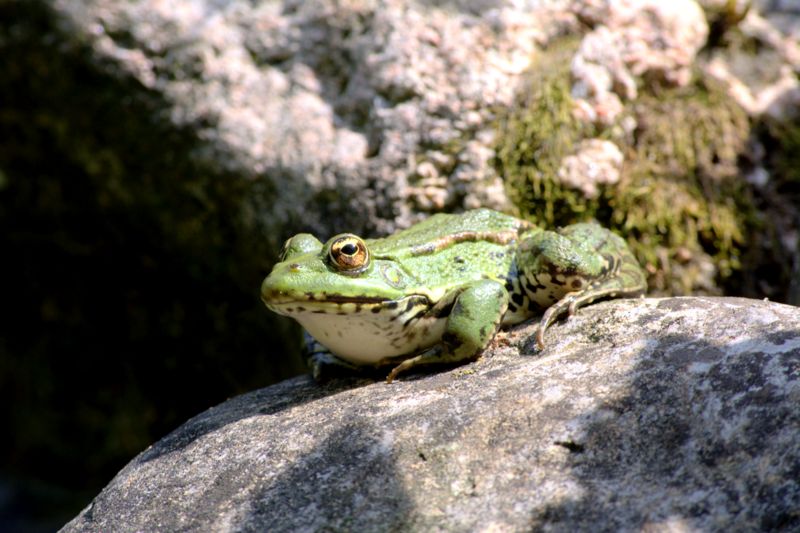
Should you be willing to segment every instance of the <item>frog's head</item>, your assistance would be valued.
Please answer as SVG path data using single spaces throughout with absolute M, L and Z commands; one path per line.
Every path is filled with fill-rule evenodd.
M 372 257 L 367 241 L 353 234 L 336 235 L 324 244 L 309 234 L 299 234 L 286 241 L 280 261 L 261 285 L 261 296 L 266 305 L 275 312 L 290 316 L 318 313 L 352 314 L 377 313 L 384 309 L 397 307 L 397 301 L 407 295 L 407 287 L 413 282 L 406 272 L 390 259 Z

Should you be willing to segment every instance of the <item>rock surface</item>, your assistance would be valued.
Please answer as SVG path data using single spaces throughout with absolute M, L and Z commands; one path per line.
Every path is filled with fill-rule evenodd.
M 192 129 L 200 141 L 195 157 L 262 183 L 281 200 L 270 205 L 270 216 L 279 221 L 303 219 L 310 228 L 325 230 L 326 208 L 353 224 L 369 223 L 383 232 L 410 222 L 414 210 L 430 211 L 449 207 L 508 206 L 501 182 L 491 164 L 494 109 L 508 108 L 537 45 L 576 22 L 574 16 L 564 13 L 565 1 L 549 0 L 518 8 L 515 2 L 422 2 L 358 0 L 343 2 L 329 0 L 268 2 L 189 0 L 179 2 L 108 0 L 88 4 L 81 0 L 53 0 L 54 11 L 88 44 L 98 62 L 110 64 L 117 75 L 131 78 L 163 99 L 174 127 Z M 327 191 L 327 204 L 310 213 L 308 207 Z M 358 217 L 347 217 L 349 208 L 357 208 Z
M 693 1 L 610 0 L 225 0 L 0 0 L 0 213 L 0 248 L 8 259 L 0 287 L 0 346 L 7 371 L 0 371 L 0 402 L 12 406 L 6 424 L 15 438 L 0 443 L 0 471 L 30 480 L 35 492 L 54 505 L 6 497 L 0 501 L 0 530 L 5 509 L 36 509 L 38 515 L 72 516 L 85 502 L 78 489 L 93 492 L 144 445 L 211 403 L 295 374 L 301 362 L 286 355 L 297 343 L 285 322 L 274 321 L 257 298 L 257 287 L 275 260 L 285 237 L 302 230 L 325 237 L 342 230 L 382 235 L 434 212 L 479 206 L 506 207 L 507 170 L 496 166 L 502 129 L 494 120 L 521 107 L 538 72 L 531 66 L 565 41 L 580 47 L 562 62 L 574 67 L 573 93 L 583 97 L 585 121 L 599 124 L 656 89 L 682 84 L 690 66 L 715 74 L 755 119 L 798 111 L 798 12 L 794 1 L 760 0 L 740 27 L 767 61 L 698 54 L 706 24 Z M 781 252 L 777 265 L 794 265 L 793 280 L 800 280 L 800 253 L 795 180 L 784 183 L 773 169 L 800 169 L 789 155 L 800 153 L 792 133 L 778 149 L 768 141 L 752 160 L 732 153 L 732 175 L 752 167 L 751 182 L 784 198 L 779 216 L 768 200 L 769 219 L 786 220 L 777 240 L 770 234 L 745 246 L 758 258 Z M 622 116 L 619 132 L 558 157 L 563 182 L 587 197 L 607 195 L 631 160 L 624 140 L 647 122 Z M 670 272 L 696 272 L 705 291 L 717 271 L 707 256 L 679 253 L 687 261 Z M 788 275 L 776 277 L 770 263 L 769 288 L 747 293 L 778 297 Z M 705 0 L 702 4 L 710 40 L 715 26 L 709 3 L 724 11 L 729 0 Z M 800 282 L 795 281 L 788 300 L 800 303 Z M 66 493 L 80 500 L 65 512 Z M 90 446 L 94 452 L 83 463 L 76 460 Z
M 135 458 L 64 531 L 234 531 L 401 530 L 494 531 L 789 530 L 800 526 L 800 309 L 768 302 L 730 298 L 675 298 L 614 301 L 591 306 L 549 331 L 544 352 L 534 352 L 531 323 L 499 335 L 493 347 L 477 362 L 445 371 L 408 376 L 392 385 L 366 380 L 340 381 L 319 387 L 303 376 L 241 396 L 200 414 Z

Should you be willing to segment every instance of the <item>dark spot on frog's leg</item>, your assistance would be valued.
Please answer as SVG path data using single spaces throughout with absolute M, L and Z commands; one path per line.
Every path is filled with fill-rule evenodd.
M 512 296 L 513 303 L 517 306 L 522 306 L 524 302 L 523 294 L 519 293 L 513 293 Z
M 464 307 L 457 298 L 454 304 L 453 309 L 451 314 L 455 314 L 463 316 L 467 318 L 471 316 L 469 309 Z
M 316 309 L 311 311 L 313 312 L 311 313 L 318 314 L 326 314 L 326 311 L 321 309 Z
M 413 298 L 410 298 L 408 302 L 404 311 L 406 312 L 410 312 L 413 308 L 415 304 L 415 302 Z
M 379 313 L 381 309 L 379 306 L 374 306 L 373 308 L 372 306 L 371 312 L 375 314 Z
M 508 312 L 513 313 L 511 314 L 516 313 L 517 309 L 518 310 L 517 306 L 513 303 L 509 303 L 508 310 Z
M 577 278 L 571 282 L 571 285 L 573 289 L 578 289 L 582 287 L 582 280 Z
M 442 335 L 441 340 L 442 344 L 446 346 L 451 352 L 461 344 L 461 339 L 454 333 L 450 332 L 446 332 Z
M 394 300 L 386 303 L 387 310 L 388 309 L 395 309 L 399 306 L 398 301 L 394 301 Z
M 535 312 L 539 311 L 540 309 L 539 305 L 533 300 L 529 300 L 528 303 L 527 307 L 528 311 Z

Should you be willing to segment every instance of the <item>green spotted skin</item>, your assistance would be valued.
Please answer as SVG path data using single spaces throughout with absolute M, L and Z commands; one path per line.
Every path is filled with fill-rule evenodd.
M 646 290 L 645 275 L 621 238 L 594 223 L 575 224 L 557 231 L 547 231 L 510 216 L 484 208 L 456 215 L 438 214 L 410 228 L 381 239 L 363 239 L 351 234 L 339 234 L 323 244 L 309 234 L 300 234 L 287 241 L 281 260 L 262 284 L 261 297 L 269 309 L 297 319 L 311 336 L 307 344 L 312 372 L 317 379 L 339 370 L 356 371 L 364 367 L 392 366 L 386 380 L 390 382 L 400 373 L 421 365 L 457 363 L 476 359 L 502 325 L 515 324 L 543 313 L 535 338 L 541 349 L 546 329 L 560 316 L 600 298 L 638 296 Z

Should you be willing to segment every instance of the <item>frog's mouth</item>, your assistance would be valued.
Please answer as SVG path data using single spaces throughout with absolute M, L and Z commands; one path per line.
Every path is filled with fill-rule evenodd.
M 317 298 L 312 295 L 304 301 L 312 301 L 336 303 L 377 304 L 381 304 L 392 301 L 388 298 L 376 297 L 364 297 L 366 296 L 357 297 L 333 295 L 327 295 L 322 298 Z
M 322 304 L 328 303 L 335 304 L 345 304 L 349 303 L 365 305 L 382 304 L 393 300 L 385 297 L 355 296 L 348 296 L 325 293 L 318 293 L 308 292 L 299 294 L 280 291 L 270 291 L 262 294 L 262 299 L 265 304 L 269 306 L 281 306 L 294 303 L 295 304 L 301 303 Z
M 360 313 L 400 315 L 415 310 L 428 308 L 430 304 L 427 297 L 420 295 L 412 295 L 397 299 L 393 299 L 385 297 L 361 296 L 349 296 L 309 292 L 301 295 L 295 294 L 279 293 L 266 294 L 261 297 L 267 307 L 278 313 L 290 316 L 312 313 L 327 313 L 343 315 Z

